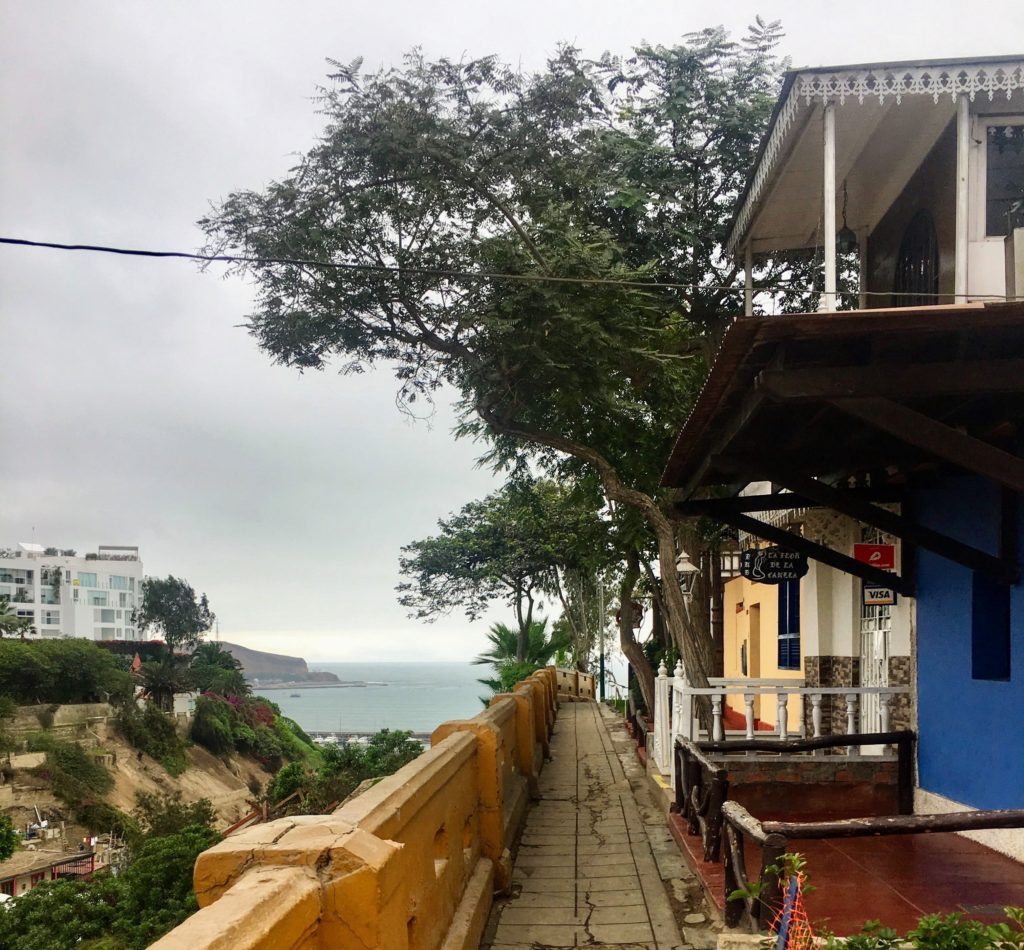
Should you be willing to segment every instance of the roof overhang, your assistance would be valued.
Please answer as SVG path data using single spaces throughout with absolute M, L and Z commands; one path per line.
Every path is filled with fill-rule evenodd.
M 874 498 L 846 487 L 852 483 L 883 490 L 950 472 L 978 474 L 1015 493 L 1024 492 L 1024 460 L 1017 454 L 1024 429 L 1024 303 L 1010 303 L 739 318 L 730 327 L 704 387 L 670 457 L 661 484 L 678 489 L 683 511 L 704 514 L 776 543 L 786 543 L 836 567 L 881 583 L 849 558 L 750 517 L 750 513 L 784 507 L 819 506 L 833 509 L 1009 583 L 1018 579 L 1015 557 L 984 553 L 876 506 Z M 770 482 L 791 492 L 783 496 L 736 496 L 741 487 L 757 480 Z
M 801 69 L 787 73 L 771 120 L 733 221 L 726 247 L 731 255 L 749 243 L 754 252 L 777 251 L 822 245 L 821 196 L 823 186 L 822 111 L 827 102 L 836 106 L 836 179 L 841 201 L 842 183 L 846 182 L 849 199 L 847 223 L 854 231 L 867 232 L 879 221 L 954 118 L 958 96 L 987 100 L 992 111 L 1019 109 L 1024 97 L 1024 55 L 963 60 L 915 61 Z

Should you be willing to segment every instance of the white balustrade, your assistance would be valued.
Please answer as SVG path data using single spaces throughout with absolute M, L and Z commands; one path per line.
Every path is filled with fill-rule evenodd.
M 806 686 L 802 680 L 728 678 L 711 678 L 707 688 L 693 688 L 687 681 L 681 664 L 677 664 L 673 677 L 665 677 L 666 686 L 672 690 L 671 746 L 662 752 L 668 758 L 674 781 L 674 744 L 677 737 L 682 736 L 695 741 L 709 736 L 702 729 L 695 715 L 697 697 L 708 697 L 712 713 L 710 737 L 713 741 L 723 741 L 734 737 L 755 740 L 760 736 L 785 739 L 795 735 L 819 737 L 823 736 L 823 712 L 824 696 L 842 697 L 845 705 L 847 735 L 860 733 L 860 707 L 865 696 L 877 696 L 880 710 L 881 732 L 891 731 L 892 701 L 896 695 L 909 693 L 909 686 L 841 687 Z M 756 706 L 758 699 L 769 702 L 774 699 L 776 726 L 772 732 L 767 733 L 757 729 Z M 743 705 L 744 722 L 742 730 L 727 729 L 729 708 L 739 709 L 740 700 Z M 795 730 L 790 727 L 790 699 L 797 700 L 795 720 L 800 724 Z

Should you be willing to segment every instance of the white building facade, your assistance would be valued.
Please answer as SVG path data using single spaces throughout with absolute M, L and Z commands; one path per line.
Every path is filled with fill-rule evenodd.
M 131 616 L 139 601 L 143 568 L 137 547 L 99 546 L 96 552 L 80 556 L 35 544 L 23 543 L 12 549 L 0 549 L 0 595 L 9 597 L 11 611 L 30 621 L 32 628 L 25 636 L 33 638 L 81 637 L 94 640 L 137 640 L 138 636 Z

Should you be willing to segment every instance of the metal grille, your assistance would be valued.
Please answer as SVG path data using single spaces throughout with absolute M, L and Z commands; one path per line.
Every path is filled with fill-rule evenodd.
M 937 237 L 933 219 L 927 211 L 921 210 L 914 216 L 904 233 L 899 252 L 894 287 L 895 305 L 901 307 L 927 306 L 937 303 L 939 287 L 939 254 Z
M 892 607 L 888 605 L 867 605 L 861 604 L 861 638 L 860 685 L 865 686 L 888 686 L 888 668 L 889 642 L 892 625 Z M 861 731 L 866 732 L 877 732 L 881 730 L 881 715 L 880 700 L 878 694 L 864 694 L 861 698 Z M 894 538 L 874 528 L 866 527 L 862 529 L 862 542 L 875 544 L 894 543 Z

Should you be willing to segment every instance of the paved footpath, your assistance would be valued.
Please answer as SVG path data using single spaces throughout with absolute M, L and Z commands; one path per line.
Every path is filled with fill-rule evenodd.
M 702 913 L 689 913 L 681 936 L 668 894 L 671 890 L 681 912 L 700 910 L 699 888 L 684 865 L 661 812 L 649 796 L 646 780 L 620 720 L 607 707 L 594 703 L 565 703 L 560 706 L 552 748 L 553 761 L 547 763 L 540 778 L 541 801 L 530 811 L 515 865 L 512 898 L 496 902 L 482 947 L 494 950 L 516 950 L 597 946 L 636 950 L 678 950 L 689 946 L 701 950 L 714 946 L 715 936 Z

